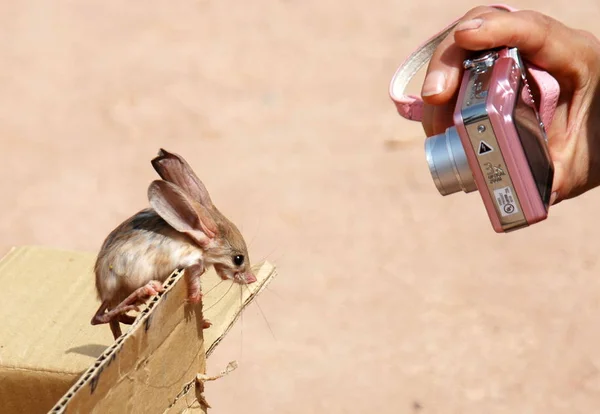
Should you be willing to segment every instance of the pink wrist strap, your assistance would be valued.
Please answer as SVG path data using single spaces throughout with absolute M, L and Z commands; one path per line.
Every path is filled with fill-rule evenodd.
M 421 96 L 409 95 L 405 94 L 406 87 L 414 76 L 431 58 L 433 53 L 437 47 L 456 25 L 460 19 L 459 18 L 418 47 L 401 65 L 397 70 L 392 79 L 389 90 L 390 96 L 396 107 L 399 114 L 406 119 L 421 122 L 423 113 L 423 102 Z M 530 74 L 534 82 L 538 85 L 540 92 L 540 104 L 538 108 L 542 122 L 548 129 L 554 115 L 560 91 L 559 83 L 547 72 L 527 63 Z M 491 6 L 505 11 L 512 12 L 518 10 L 507 5 L 497 4 Z

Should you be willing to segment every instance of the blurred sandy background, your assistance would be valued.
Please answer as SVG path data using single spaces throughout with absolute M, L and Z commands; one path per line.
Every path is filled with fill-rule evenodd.
M 388 97 L 388 84 L 398 64 L 416 45 L 479 2 L 469 1 L 256 1 L 252 2 L 191 0 L 130 2 L 112 0 L 79 2 L 32 0 L 0 3 L 0 126 L 1 146 L 0 248 L 31 243 L 95 252 L 108 232 L 123 219 L 146 205 L 146 187 L 155 176 L 149 162 L 160 146 L 185 156 L 204 180 L 219 208 L 242 227 L 255 261 L 265 257 L 278 266 L 279 276 L 247 311 L 208 363 L 213 374 L 235 358 L 241 366 L 225 379 L 208 385 L 207 397 L 215 413 L 591 413 L 600 405 L 600 272 L 597 215 L 600 190 L 554 207 L 547 222 L 507 236 L 493 233 L 477 193 L 441 197 L 434 186 L 425 162 L 420 125 L 400 119 Z M 583 29 L 595 31 L 600 5 L 596 0 L 552 1 L 512 1 L 511 6 L 537 9 Z M 404 142 L 393 149 L 385 145 L 388 139 Z

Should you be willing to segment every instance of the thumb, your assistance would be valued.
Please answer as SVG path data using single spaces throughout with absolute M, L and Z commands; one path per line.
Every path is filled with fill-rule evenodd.
M 468 51 L 458 45 L 453 37 L 451 33 L 443 39 L 433 52 L 427 68 L 427 75 L 421 91 L 421 95 L 425 103 L 432 105 L 440 105 L 447 104 L 455 94 L 460 85 L 462 70 L 462 64 L 468 55 Z M 480 6 L 468 11 L 461 19 L 461 21 L 470 21 L 483 14 L 492 12 L 498 9 L 488 6 Z M 500 13 L 508 13 L 505 11 L 497 11 Z
M 575 89 L 581 87 L 581 83 L 584 77 L 581 68 L 587 67 L 585 60 L 590 58 L 591 42 L 590 38 L 552 18 L 537 12 L 524 10 L 509 13 L 493 11 L 481 15 L 473 19 L 464 21 L 457 25 L 454 32 L 454 39 L 457 45 L 468 50 L 482 50 L 500 47 L 517 47 L 525 60 L 549 72 L 561 82 Z

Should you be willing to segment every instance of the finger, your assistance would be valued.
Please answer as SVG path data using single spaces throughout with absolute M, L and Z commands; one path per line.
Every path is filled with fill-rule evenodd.
M 444 131 L 449 127 L 453 126 L 453 114 L 456 97 L 453 97 L 447 104 L 435 105 L 424 104 L 422 119 L 422 126 L 427 137 L 445 132 Z
M 421 96 L 425 102 L 433 105 L 437 105 L 445 103 L 455 94 L 459 86 L 462 69 L 462 64 L 467 56 L 468 51 L 464 49 L 457 44 L 451 31 L 441 43 L 437 47 L 432 55 L 427 68 L 426 75 L 421 92 Z M 497 10 L 491 7 L 483 6 L 485 7 L 476 7 L 465 14 L 461 21 L 468 21 L 481 15 Z
M 455 94 L 458 89 L 460 81 L 460 76 L 462 72 L 462 63 L 466 57 L 466 51 L 458 46 L 447 37 L 439 46 L 436 50 L 429 64 L 421 92 L 421 95 L 424 101 L 433 105 L 439 105 L 445 103 Z
M 479 16 L 474 19 L 462 22 L 455 28 L 454 35 L 455 44 L 468 50 L 483 50 L 498 47 L 517 47 L 525 59 L 551 73 L 556 77 L 566 81 L 581 79 L 581 63 L 583 58 L 589 54 L 590 39 L 580 34 L 554 19 L 537 12 L 529 11 L 501 12 L 493 11 Z
M 434 135 L 435 135 L 433 127 L 433 119 L 435 107 L 428 104 L 424 103 L 422 118 L 422 126 L 426 136 L 428 137 Z
M 439 134 L 445 131 L 449 127 L 454 125 L 453 119 L 456 101 L 457 96 L 455 94 L 448 103 L 435 106 L 433 113 L 432 121 L 434 134 Z

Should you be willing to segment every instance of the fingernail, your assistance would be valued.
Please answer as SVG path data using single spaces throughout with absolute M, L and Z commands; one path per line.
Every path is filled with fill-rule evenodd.
M 446 87 L 446 78 L 444 73 L 440 71 L 433 71 L 427 75 L 424 82 L 422 90 L 422 96 L 429 96 L 436 95 L 444 91 Z
M 556 200 L 558 196 L 558 193 L 556 191 L 551 194 L 550 203 L 550 205 L 553 205 Z
M 455 31 L 472 30 L 477 29 L 482 25 L 483 21 L 483 20 L 478 18 L 476 19 L 468 20 L 461 23 L 456 26 Z

